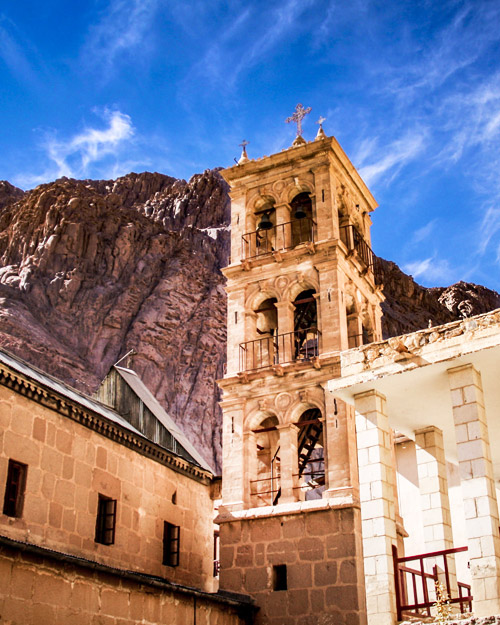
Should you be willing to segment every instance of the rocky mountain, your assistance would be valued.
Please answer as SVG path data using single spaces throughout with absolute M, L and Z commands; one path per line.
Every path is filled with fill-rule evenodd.
M 8 190 L 12 200 L 0 210 L 0 345 L 85 392 L 93 393 L 111 366 L 131 348 L 138 352 L 131 363 L 170 414 L 179 421 L 200 449 L 206 450 L 207 459 L 220 467 L 220 411 L 215 380 L 223 374 L 226 331 L 224 281 L 219 269 L 226 261 L 229 248 L 229 203 L 226 187 L 216 171 L 193 176 L 189 183 L 158 174 L 131 174 L 115 181 L 82 181 L 61 179 L 23 194 Z
M 229 202 L 227 187 L 217 171 L 206 171 L 187 182 L 155 173 L 130 174 L 114 181 L 71 180 L 63 178 L 25 193 L 6 182 L 0 183 L 0 345 L 88 394 L 94 392 L 112 365 L 131 348 L 136 352 L 131 364 L 163 405 L 216 467 L 220 468 L 221 440 L 219 394 L 215 380 L 223 374 L 226 335 L 224 280 L 219 268 L 226 266 L 229 253 Z M 433 325 L 500 307 L 500 296 L 487 288 L 464 283 L 445 288 L 427 289 L 417 284 L 393 263 L 380 260 L 386 298 L 383 322 L 386 337 Z

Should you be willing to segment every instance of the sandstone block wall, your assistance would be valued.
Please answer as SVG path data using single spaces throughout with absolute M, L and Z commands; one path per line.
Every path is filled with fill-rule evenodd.
M 366 623 L 364 600 L 364 590 L 362 586 L 363 566 L 360 539 L 355 529 L 359 527 L 359 510 L 355 508 L 305 512 L 300 514 L 249 520 L 233 521 L 221 524 L 221 561 L 220 588 L 250 594 L 260 608 L 255 624 L 278 625 L 354 625 Z M 287 565 L 287 590 L 273 590 L 273 565 Z
M 213 506 L 210 496 L 210 486 L 196 481 L 99 434 L 0 385 L 0 503 L 3 503 L 9 457 L 28 465 L 24 510 L 21 518 L 13 518 L 0 514 L 0 534 L 18 540 L 34 543 L 59 551 L 85 557 L 115 567 L 140 571 L 164 577 L 174 582 L 211 590 L 213 585 Z M 101 545 L 94 542 L 98 497 L 99 493 L 117 500 L 115 545 Z M 164 520 L 180 526 L 180 554 L 179 567 L 162 566 L 163 529 Z M 171 499 L 176 492 L 176 505 Z
M 91 570 L 76 565 L 56 563 L 47 558 L 19 552 L 2 546 L 0 550 L 0 622 L 6 625 L 134 625 L 243 625 L 244 620 L 236 607 L 203 597 L 184 594 L 171 589 L 158 587 L 128 579 L 122 579 L 119 575 Z

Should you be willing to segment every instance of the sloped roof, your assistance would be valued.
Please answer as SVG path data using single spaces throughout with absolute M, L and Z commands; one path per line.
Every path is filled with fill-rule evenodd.
M 103 404 L 66 384 L 54 377 L 29 364 L 23 360 L 0 348 L 0 362 L 27 378 L 32 380 L 54 391 L 60 395 L 88 409 L 133 432 L 134 434 L 143 435 L 125 419 L 116 412 Z
M 156 418 L 170 433 L 177 441 L 201 467 L 215 474 L 214 470 L 192 444 L 182 430 L 167 413 L 144 383 L 142 381 L 135 371 L 119 366 L 115 365 L 115 369 L 132 390 L 142 401 Z

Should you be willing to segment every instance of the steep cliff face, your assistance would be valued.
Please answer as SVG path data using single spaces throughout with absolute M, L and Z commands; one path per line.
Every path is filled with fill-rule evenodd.
M 86 392 L 93 392 L 114 362 L 130 348 L 138 352 L 131 363 L 172 416 L 176 418 L 213 463 L 219 465 L 220 439 L 218 396 L 215 380 L 222 375 L 225 345 L 225 298 L 220 268 L 229 250 L 229 204 L 225 185 L 216 171 L 194 176 L 189 183 L 157 174 L 132 174 L 114 181 L 79 181 L 63 179 L 28 192 L 19 201 L 6 204 L 0 216 L 0 344 L 38 366 Z
M 470 283 L 461 282 L 447 287 L 426 288 L 416 283 L 412 277 L 402 272 L 395 263 L 380 259 L 378 265 L 382 281 L 385 300 L 382 305 L 383 314 L 382 321 L 382 326 L 384 338 L 395 336 L 423 328 L 442 324 L 465 317 L 483 313 L 500 307 L 500 295 L 488 288 Z
M 155 173 L 131 174 L 113 181 L 82 181 L 62 179 L 25 193 L 7 183 L 0 183 L 0 344 L 37 366 L 84 391 L 93 393 L 113 363 L 132 348 L 136 353 L 131 364 L 174 419 L 179 423 L 210 462 L 220 469 L 221 437 L 219 395 L 215 380 L 222 376 L 226 341 L 224 280 L 219 268 L 226 265 L 229 253 L 229 200 L 225 183 L 216 171 L 208 171 L 187 182 Z M 462 283 L 446 288 L 425 289 L 389 261 L 380 261 L 384 284 L 383 324 L 386 337 L 433 325 L 500 307 L 500 295 L 483 287 Z
M 0 181 L 0 210 L 18 200 L 22 198 L 25 192 L 6 181 Z

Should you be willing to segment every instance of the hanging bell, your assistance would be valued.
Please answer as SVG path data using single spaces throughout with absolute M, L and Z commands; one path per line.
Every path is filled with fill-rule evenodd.
M 270 215 L 269 211 L 267 211 L 263 213 L 261 220 L 257 226 L 258 230 L 268 230 L 274 227 L 270 219 Z
M 295 210 L 294 214 L 294 218 L 297 219 L 302 219 L 306 217 L 307 215 L 302 205 L 298 205 Z

